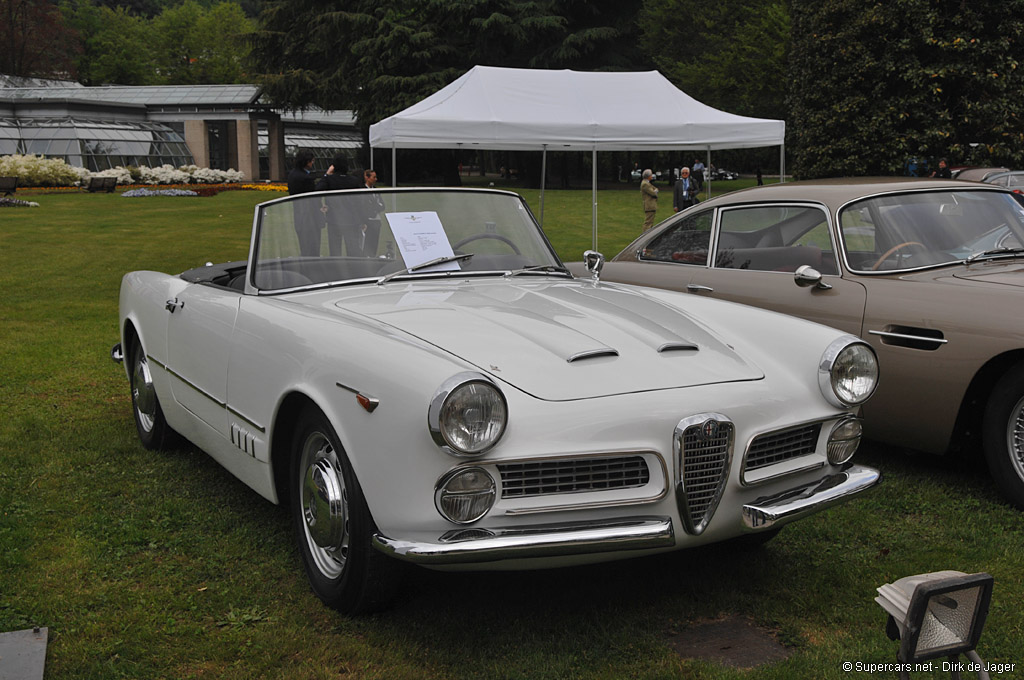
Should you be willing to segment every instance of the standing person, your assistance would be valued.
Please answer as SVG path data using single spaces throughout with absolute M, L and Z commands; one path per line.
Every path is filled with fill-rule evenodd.
M 704 172 L 705 166 L 699 159 L 695 159 L 692 170 L 692 178 L 696 183 L 697 191 L 701 190 L 704 184 Z
M 763 178 L 762 171 L 760 167 L 759 166 L 756 170 L 756 176 L 757 186 L 762 186 L 763 184 Z
M 319 254 L 320 244 L 320 231 L 322 227 L 317 218 L 317 212 L 313 200 L 297 201 L 294 205 L 294 228 L 298 241 L 300 254 L 304 256 L 315 256 Z M 315 181 L 311 173 L 314 160 L 314 154 L 306 149 L 296 154 L 294 165 L 287 177 L 288 195 L 295 195 L 316 191 Z
M 350 253 L 357 252 L 365 257 L 376 257 L 381 226 L 380 219 L 380 214 L 383 209 L 383 203 L 378 195 L 372 193 L 367 195 L 365 206 L 366 212 L 359 228 L 352 233 Z M 368 168 L 363 171 L 363 188 L 373 190 L 378 180 L 376 171 Z M 350 241 L 346 241 L 348 248 Z
M 657 208 L 657 201 L 659 190 L 650 182 L 654 172 L 650 169 L 645 169 L 642 174 L 641 190 L 644 215 L 643 230 L 645 231 L 653 227 L 655 215 Z
M 342 245 L 348 232 L 361 231 L 360 216 L 351 210 L 351 203 L 343 201 L 328 201 L 324 199 L 322 204 L 327 230 L 329 251 L 331 256 L 340 256 L 342 252 Z M 324 177 L 318 180 L 315 186 L 317 191 L 353 189 L 361 188 L 360 180 L 348 174 L 347 159 L 344 154 L 338 154 L 334 158 Z M 352 256 L 357 254 L 349 251 L 348 255 Z
M 674 186 L 673 195 L 673 209 L 675 213 L 693 205 L 698 202 L 696 196 L 698 189 L 697 183 L 690 175 L 690 168 L 684 167 L 681 171 L 681 176 Z
M 931 174 L 931 177 L 936 178 L 941 178 L 950 179 L 952 176 L 951 171 L 947 163 L 947 159 L 941 158 L 938 164 L 938 169 Z

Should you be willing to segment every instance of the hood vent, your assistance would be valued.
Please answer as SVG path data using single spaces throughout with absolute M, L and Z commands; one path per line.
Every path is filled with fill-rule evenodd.
M 611 356 L 615 357 L 619 356 L 619 352 L 617 350 L 610 348 L 601 348 L 599 349 L 589 350 L 577 353 L 569 357 L 567 361 L 572 364 L 577 361 L 605 356 Z
M 669 342 L 660 346 L 657 351 L 660 353 L 689 350 L 695 351 L 699 351 L 699 348 L 696 344 L 687 342 Z

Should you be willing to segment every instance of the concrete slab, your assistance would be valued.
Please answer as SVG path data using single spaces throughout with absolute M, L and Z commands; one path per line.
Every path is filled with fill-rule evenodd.
M 46 650 L 48 638 L 48 627 L 4 633 L 0 633 L 0 680 L 43 680 Z

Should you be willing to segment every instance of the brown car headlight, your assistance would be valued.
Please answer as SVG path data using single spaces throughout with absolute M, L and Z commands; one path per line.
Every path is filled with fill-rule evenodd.
M 481 454 L 493 447 L 501 438 L 506 428 L 508 412 L 507 403 L 501 391 L 487 376 L 477 373 L 464 373 L 453 377 L 444 383 L 435 394 L 428 409 L 428 426 L 435 443 L 447 452 L 457 456 L 471 456 Z
M 859 405 L 866 401 L 873 393 L 878 383 L 879 373 L 877 360 L 873 348 L 852 336 L 844 336 L 831 343 L 822 356 L 819 366 L 819 385 L 826 400 L 835 406 L 842 408 Z
M 483 517 L 493 506 L 496 495 L 496 485 L 493 479 L 485 469 L 475 467 L 452 470 L 439 480 L 435 492 L 435 504 L 438 511 L 445 519 L 458 524 L 466 524 L 474 522 Z

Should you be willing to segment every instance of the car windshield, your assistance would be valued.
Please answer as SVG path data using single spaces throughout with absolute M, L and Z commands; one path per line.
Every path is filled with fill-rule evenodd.
M 841 211 L 839 221 L 848 264 L 851 270 L 865 273 L 899 271 L 992 257 L 1015 255 L 1024 243 L 1024 206 L 1010 194 L 995 191 L 947 190 L 896 194 L 874 197 L 850 204 Z
M 303 194 L 261 204 L 257 209 L 249 282 L 262 292 L 319 285 L 361 282 L 382 284 L 405 277 L 503 274 L 510 271 L 540 275 L 560 274 L 564 269 L 522 198 L 514 193 L 490 190 L 450 189 L 389 189 L 380 190 L 356 190 Z

